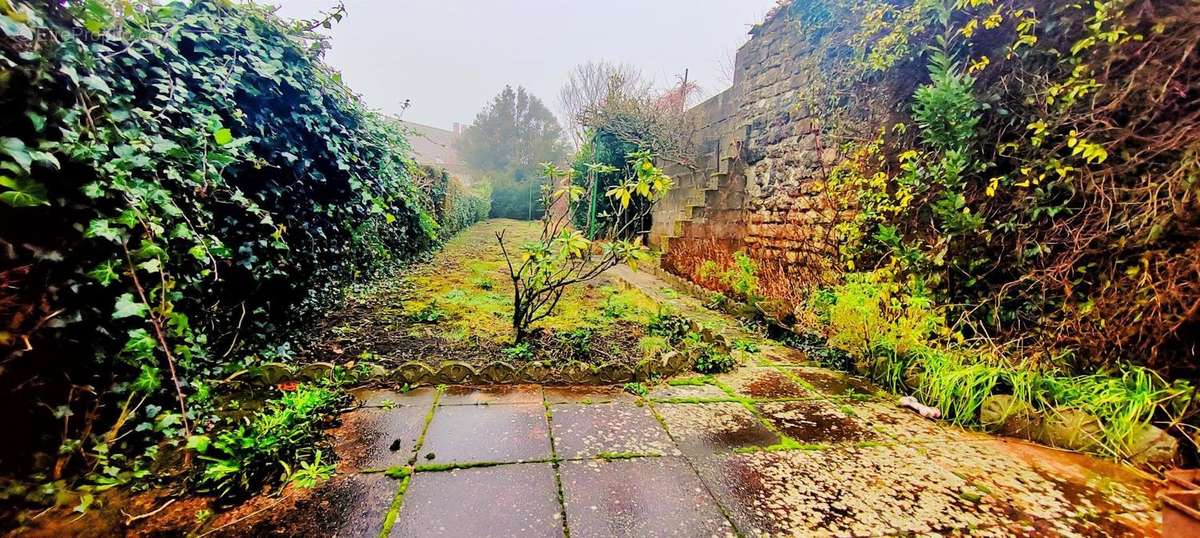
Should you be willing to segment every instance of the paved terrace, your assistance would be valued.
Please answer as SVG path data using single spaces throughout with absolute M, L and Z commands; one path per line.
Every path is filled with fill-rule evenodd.
M 300 493 L 256 520 L 227 528 L 246 535 L 285 534 L 416 537 L 771 536 L 1053 536 L 1144 535 L 1158 533 L 1152 483 L 1126 468 L 1098 460 L 949 427 L 902 410 L 867 383 L 826 369 L 771 363 L 709 378 L 693 378 L 654 387 L 645 400 L 611 387 L 559 387 L 525 386 L 420 388 L 403 394 L 383 389 L 358 390 L 362 407 L 345 415 L 335 435 L 341 460 L 338 476 L 313 491 Z

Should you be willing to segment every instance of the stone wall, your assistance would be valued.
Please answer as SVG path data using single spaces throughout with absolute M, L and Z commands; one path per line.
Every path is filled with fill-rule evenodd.
M 755 28 L 749 41 L 737 52 L 733 87 L 688 111 L 699 128 L 694 138 L 701 158 L 695 169 L 669 164 L 666 172 L 677 181 L 676 190 L 654 211 L 651 244 L 665 250 L 664 268 L 697 281 L 696 270 L 703 259 L 726 262 L 735 250 L 744 250 L 757 262 L 762 271 L 775 276 L 764 291 L 783 296 L 828 268 L 836 253 L 832 232 L 837 216 L 829 199 L 823 195 L 828 168 L 837 160 L 837 149 L 825 146 L 814 119 L 797 106 L 807 79 L 823 75 L 804 71 L 799 59 L 810 53 L 810 46 L 784 11 Z

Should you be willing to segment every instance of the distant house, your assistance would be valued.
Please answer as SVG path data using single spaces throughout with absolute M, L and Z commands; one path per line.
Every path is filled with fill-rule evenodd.
M 473 183 L 468 167 L 460 160 L 454 148 L 454 143 L 462 133 L 464 126 L 458 123 L 454 124 L 454 132 L 434 127 L 400 120 L 400 124 L 409 131 L 408 141 L 412 147 L 415 159 L 418 163 L 443 168 L 469 186 Z

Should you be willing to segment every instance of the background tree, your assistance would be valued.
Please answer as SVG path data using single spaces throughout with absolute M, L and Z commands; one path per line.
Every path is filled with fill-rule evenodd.
M 541 216 L 539 162 L 562 162 L 566 157 L 567 149 L 563 139 L 563 131 L 554 115 L 541 100 L 520 87 L 515 90 L 507 85 L 476 117 L 473 123 L 456 142 L 456 149 L 465 162 L 483 177 L 490 178 L 493 188 L 493 217 L 525 218 L 537 218 Z

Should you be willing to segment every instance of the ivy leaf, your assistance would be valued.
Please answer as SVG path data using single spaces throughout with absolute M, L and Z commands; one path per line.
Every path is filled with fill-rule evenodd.
M 189 449 L 194 450 L 198 453 L 205 453 L 211 443 L 211 441 L 209 437 L 205 435 L 193 435 L 188 438 L 186 448 Z
M 83 192 L 86 197 L 94 199 L 102 197 L 104 194 L 104 188 L 100 182 L 93 182 L 83 186 Z
M 228 144 L 233 141 L 233 136 L 231 130 L 227 128 L 223 128 L 216 131 L 213 135 L 215 142 L 219 145 L 223 146 Z
M 29 172 L 33 161 L 33 157 L 29 152 L 24 142 L 18 138 L 8 137 L 4 137 L 0 139 L 0 151 L 8 155 L 27 173 Z
M 99 237 L 107 239 L 112 242 L 116 243 L 120 242 L 120 234 L 119 230 L 112 228 L 108 219 L 94 219 L 89 224 L 83 236 L 89 238 Z
M 82 79 L 82 83 L 89 89 L 99 94 L 111 95 L 112 91 L 106 82 L 101 78 L 95 75 L 88 75 Z
M 115 309 L 112 315 L 112 319 L 119 319 L 131 317 L 139 317 L 143 318 L 147 315 L 148 307 L 143 303 L 134 300 L 133 295 L 129 293 L 125 293 L 119 297 L 115 305 Z
M 143 328 L 139 328 L 128 331 L 128 339 L 122 351 L 135 358 L 143 358 L 151 356 L 156 345 L 154 338 Z
M 22 38 L 26 40 L 33 40 L 33 33 L 29 26 L 20 22 L 6 15 L 0 14 L 0 30 L 7 36 L 11 38 Z
M 139 265 L 140 268 L 150 273 L 157 273 L 161 271 L 161 263 L 159 259 L 152 259 L 147 261 L 140 264 Z
M 0 200 L 12 207 L 32 207 L 42 205 L 49 205 L 45 186 L 33 179 L 14 179 L 7 176 L 0 176 L 0 186 L 10 189 L 0 194 Z
M 102 263 L 88 273 L 88 276 L 95 280 L 103 286 L 107 286 L 113 282 L 119 279 L 119 274 L 114 270 L 115 262 L 110 260 Z

